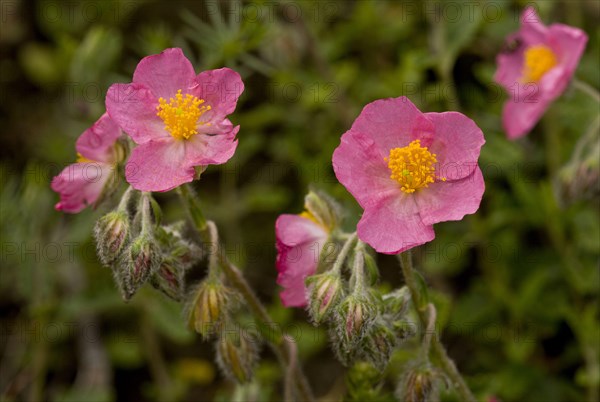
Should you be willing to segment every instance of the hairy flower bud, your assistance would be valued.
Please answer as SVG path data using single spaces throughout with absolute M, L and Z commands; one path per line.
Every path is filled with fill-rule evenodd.
M 410 293 L 409 289 L 405 286 L 401 288 L 394 291 L 383 296 L 383 301 L 386 313 L 395 318 L 402 318 L 406 313 L 411 300 Z
M 374 324 L 372 330 L 367 334 L 363 340 L 361 349 L 362 357 L 372 363 L 379 371 L 383 371 L 387 365 L 395 348 L 397 345 L 397 339 L 394 333 L 382 319 L 378 319 Z
M 192 305 L 190 306 L 188 314 L 188 326 L 207 339 L 219 329 L 230 312 L 237 302 L 237 297 L 235 293 L 218 280 L 208 279 L 200 284 L 196 290 Z
M 130 226 L 129 225 L 129 219 L 125 211 L 116 211 L 110 212 L 99 219 L 96 223 L 94 230 L 94 235 L 97 246 L 97 252 L 100 259 L 104 265 L 109 266 L 117 260 L 129 239 Z
M 442 373 L 435 369 L 427 367 L 410 368 L 403 376 L 396 391 L 396 394 L 399 399 L 406 402 L 426 402 L 430 400 L 435 400 L 444 377 Z
M 165 258 L 162 262 L 157 272 L 151 277 L 150 282 L 154 287 L 170 298 L 177 301 L 183 301 L 184 283 L 183 278 L 184 270 L 177 261 L 170 258 Z
M 308 292 L 308 311 L 315 325 L 319 325 L 323 319 L 327 317 L 332 310 L 332 308 L 336 306 L 343 294 L 343 288 L 342 281 L 339 274 L 329 272 L 311 276 L 306 281 Z
M 331 230 L 338 226 L 340 220 L 339 215 L 339 208 L 333 200 L 328 196 L 319 192 L 310 191 L 305 197 L 305 207 L 307 211 L 315 217 L 317 221 L 325 227 Z
M 371 296 L 364 294 L 351 294 L 344 299 L 337 308 L 335 314 L 336 320 L 331 332 L 332 343 L 336 354 L 339 360 L 344 364 L 348 364 L 355 358 L 357 351 L 357 346 L 362 339 L 370 330 L 374 321 L 377 316 L 377 305 Z
M 346 375 L 346 381 L 347 397 L 343 400 L 354 401 L 381 401 L 388 400 L 382 393 L 382 383 L 383 377 L 381 372 L 376 369 L 369 363 L 365 361 L 358 361 L 349 368 Z
M 150 276 L 158 270 L 162 261 L 162 257 L 158 246 L 152 237 L 142 234 L 132 241 L 130 246 L 125 274 L 125 280 L 126 284 L 125 289 L 127 290 L 126 299 L 131 298 Z
M 244 332 L 225 332 L 216 342 L 216 359 L 219 366 L 223 373 L 228 377 L 243 383 L 248 382 L 251 378 L 257 362 L 258 353 L 257 340 Z
M 359 295 L 350 295 L 341 304 L 340 309 L 343 319 L 343 337 L 347 339 L 351 344 L 358 340 L 367 332 L 376 316 L 376 305 L 370 298 Z

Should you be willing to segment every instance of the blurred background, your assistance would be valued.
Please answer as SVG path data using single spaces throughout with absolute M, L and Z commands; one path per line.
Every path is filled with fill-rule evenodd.
M 332 355 L 325 330 L 311 327 L 303 310 L 282 308 L 276 284 L 274 222 L 279 213 L 299 213 L 309 186 L 331 193 L 347 208 L 348 229 L 357 223 L 361 210 L 332 174 L 331 154 L 363 106 L 374 99 L 407 95 L 423 112 L 455 110 L 470 116 L 482 129 L 487 139 L 480 160 L 487 187 L 479 212 L 460 221 L 436 224 L 436 240 L 416 250 L 416 264 L 428 280 L 439 314 L 443 342 L 480 401 L 597 401 L 600 381 L 599 288 L 600 254 L 598 104 L 588 95 L 571 87 L 554 103 L 530 135 L 516 142 L 507 141 L 499 120 L 506 95 L 493 81 L 496 54 L 503 49 L 505 35 L 518 29 L 518 15 L 527 4 L 535 4 L 545 23 L 559 22 L 585 29 L 590 39 L 575 77 L 595 88 L 600 88 L 599 47 L 600 5 L 598 1 L 340 1 L 62 1 L 2 0 L 0 14 L 1 237 L 0 242 L 0 400 L 7 401 L 178 401 L 279 400 L 282 374 L 271 352 L 264 347 L 254 381 L 243 388 L 225 380 L 214 365 L 214 347 L 186 329 L 181 306 L 148 287 L 127 304 L 122 302 L 109 271 L 98 263 L 91 235 L 93 224 L 111 205 L 69 216 L 53 210 L 59 197 L 49 189 L 50 179 L 76 158 L 74 140 L 104 112 L 105 91 L 113 82 L 128 82 L 139 59 L 169 47 L 181 47 L 198 72 L 227 65 L 241 74 L 247 87 L 231 120 L 240 126 L 238 151 L 227 165 L 210 167 L 196 186 L 207 216 L 218 222 L 229 258 L 240 265 L 277 323 L 295 336 L 310 381 L 321 400 L 350 399 L 357 368 L 343 368 Z M 384 374 L 361 372 L 359 381 L 371 381 L 369 400 L 389 400 L 411 350 L 410 342 L 400 349 Z M 382 289 L 391 289 L 403 283 L 395 258 L 379 256 Z M 185 217 L 174 193 L 156 194 L 168 221 Z M 442 393 L 442 400 L 456 400 L 451 393 Z

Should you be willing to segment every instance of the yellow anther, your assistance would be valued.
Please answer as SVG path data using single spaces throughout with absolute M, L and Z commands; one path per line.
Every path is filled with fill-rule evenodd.
M 175 139 L 188 139 L 198 133 L 198 126 L 200 117 L 212 107 L 202 105 L 205 101 L 190 94 L 183 95 L 182 90 L 178 90 L 174 98 L 170 98 L 168 103 L 163 97 L 159 98 L 159 104 L 157 107 L 157 115 L 162 119 L 165 124 L 165 128 Z
M 420 140 L 414 140 L 409 145 L 404 147 L 391 149 L 388 157 L 383 159 L 388 163 L 388 166 L 391 171 L 391 178 L 397 181 L 401 186 L 401 190 L 406 193 L 414 193 L 418 188 L 428 187 L 429 184 L 435 182 L 435 163 L 437 163 L 436 155 L 429 152 L 427 147 L 421 147 Z M 445 177 L 439 180 L 446 181 Z
M 535 45 L 527 48 L 524 53 L 523 78 L 523 82 L 538 82 L 547 72 L 558 64 L 555 53 L 548 47 L 544 45 Z

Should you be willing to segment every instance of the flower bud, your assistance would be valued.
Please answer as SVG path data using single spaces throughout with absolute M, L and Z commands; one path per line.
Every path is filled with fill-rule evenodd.
M 343 317 L 343 338 L 347 339 L 350 343 L 356 343 L 369 330 L 376 315 L 377 308 L 374 302 L 371 298 L 354 294 L 347 297 L 342 303 L 340 307 L 341 317 Z
M 237 298 L 235 293 L 218 280 L 207 279 L 200 284 L 196 290 L 193 302 L 189 309 L 188 318 L 188 326 L 207 339 L 222 325 L 236 303 Z
M 125 274 L 126 286 L 127 292 L 126 299 L 131 298 L 150 276 L 158 270 L 162 261 L 162 257 L 158 246 L 152 237 L 142 234 L 135 239 L 130 245 L 128 259 Z
M 328 272 L 323 274 L 313 275 L 306 280 L 308 291 L 308 311 L 315 325 L 319 325 L 323 319 L 327 317 L 332 310 L 337 304 L 343 294 L 343 285 L 339 274 Z
M 171 258 L 165 258 L 162 262 L 157 272 L 152 276 L 150 281 L 153 287 L 154 287 L 170 298 L 176 301 L 182 301 L 184 288 L 183 273 L 183 269 L 179 263 Z
M 236 380 L 241 383 L 248 382 L 251 378 L 257 362 L 258 353 L 257 340 L 246 333 L 226 332 L 216 341 L 216 360 L 223 373 L 228 377 Z
M 402 318 L 406 313 L 411 300 L 410 293 L 409 289 L 405 286 L 401 288 L 394 291 L 383 296 L 383 301 L 385 309 L 385 312 L 395 318 Z
M 94 230 L 94 235 L 97 246 L 97 252 L 100 259 L 104 265 L 109 266 L 117 260 L 129 239 L 129 233 L 130 229 L 128 215 L 123 211 L 112 211 L 100 218 L 96 223 Z
M 357 346 L 365 334 L 369 332 L 374 321 L 377 316 L 377 306 L 374 300 L 366 294 L 351 294 L 342 301 L 335 312 L 337 319 L 331 331 L 332 344 L 335 352 L 339 360 L 346 365 L 353 361 L 357 351 Z
M 399 399 L 406 402 L 426 402 L 430 400 L 435 400 L 440 388 L 440 380 L 444 378 L 440 372 L 434 369 L 426 367 L 410 368 L 403 376 L 396 391 L 396 394 Z
M 347 401 L 380 401 L 389 400 L 382 393 L 382 383 L 383 377 L 381 372 L 376 369 L 369 363 L 365 361 L 358 361 L 349 368 L 346 375 Z
M 395 348 L 397 345 L 397 339 L 394 333 L 386 324 L 383 320 L 380 319 L 375 322 L 371 331 L 365 337 L 363 341 L 363 346 L 361 349 L 363 359 L 364 358 L 373 364 L 379 371 L 383 371 L 387 365 Z
M 337 226 L 340 220 L 339 215 L 339 208 L 333 200 L 328 196 L 319 192 L 310 191 L 305 197 L 305 209 L 323 226 L 332 230 Z

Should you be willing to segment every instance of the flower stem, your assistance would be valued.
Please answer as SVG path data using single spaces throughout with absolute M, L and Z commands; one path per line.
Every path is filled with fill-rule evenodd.
M 239 291 L 247 306 L 257 320 L 262 324 L 266 326 L 273 322 L 266 309 L 262 304 L 238 268 L 233 265 L 227 258 L 225 254 L 217 250 L 215 253 L 218 259 L 218 262 L 231 285 Z M 290 354 L 289 348 L 283 340 L 278 342 L 271 339 L 265 339 L 273 350 L 282 365 L 285 371 L 293 364 L 295 367 L 296 383 L 302 400 L 309 401 L 314 401 L 309 384 L 300 367 L 294 360 Z M 200 208 L 200 204 L 194 194 L 186 183 L 178 188 L 182 200 L 192 219 L 196 229 L 204 242 L 211 242 L 212 238 L 208 224 Z M 284 333 L 284 337 L 289 336 Z
M 577 79 L 573 79 L 572 81 L 573 87 L 578 89 L 585 93 L 591 97 L 597 102 L 600 103 L 600 93 L 597 89 L 586 83 Z
M 413 302 L 421 304 L 422 305 L 414 305 L 417 312 L 422 326 L 427 327 L 431 326 L 430 321 L 428 304 L 425 304 L 426 298 L 422 295 L 418 281 L 412 262 L 412 255 L 410 250 L 402 253 L 398 256 L 407 287 L 409 288 Z M 436 356 L 441 367 L 454 386 L 461 400 L 465 402 L 476 402 L 476 400 L 462 377 L 453 361 L 448 355 L 444 347 L 440 342 L 439 337 L 432 336 L 430 341 L 433 354 Z
M 427 304 L 428 320 L 426 331 L 423 338 L 423 343 L 422 350 L 424 358 L 428 358 L 429 354 L 430 354 L 432 341 L 435 337 L 435 326 L 437 318 L 437 312 L 435 306 L 431 303 Z
M 357 238 L 356 233 L 353 233 L 346 241 L 343 246 L 331 270 L 332 272 L 336 273 L 340 273 L 344 262 L 353 244 Z

